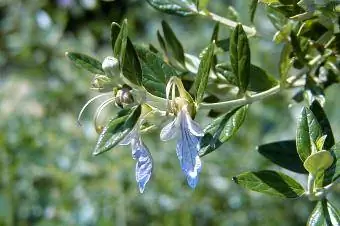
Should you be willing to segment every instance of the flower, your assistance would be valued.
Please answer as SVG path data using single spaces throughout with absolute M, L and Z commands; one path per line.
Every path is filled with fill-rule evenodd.
M 152 173 L 153 163 L 151 155 L 148 149 L 144 143 L 143 142 L 137 128 L 135 128 L 118 144 L 123 145 L 127 145 L 131 144 L 132 152 L 132 156 L 134 160 L 137 160 L 135 171 L 136 171 L 136 180 L 141 194 L 142 193 L 143 193 L 146 184 L 149 180 L 151 176 Z
M 175 137 L 179 134 L 177 142 L 176 151 L 183 172 L 186 176 L 188 184 L 191 188 L 195 188 L 198 182 L 199 176 L 200 171 L 201 173 L 202 164 L 198 153 L 200 149 L 200 140 L 204 133 L 199 124 L 192 120 L 187 108 L 187 105 L 183 105 L 181 109 L 177 114 L 176 118 L 162 129 L 160 136 L 161 140 L 166 141 L 171 139 Z

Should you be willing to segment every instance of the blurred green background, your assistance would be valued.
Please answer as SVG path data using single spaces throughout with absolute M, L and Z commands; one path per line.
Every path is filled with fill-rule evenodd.
M 134 167 L 135 163 L 131 156 L 131 149 L 124 147 L 119 147 L 95 158 L 91 155 L 97 136 L 91 121 L 96 105 L 88 110 L 80 128 L 76 122 L 77 115 L 83 104 L 94 94 L 88 90 L 92 74 L 74 67 L 64 56 L 65 51 L 76 51 L 94 56 L 101 60 L 110 55 L 110 25 L 112 21 L 120 22 L 124 17 L 129 19 L 129 35 L 134 42 L 157 45 L 156 32 L 161 26 L 161 20 L 166 19 L 176 31 L 186 51 L 197 55 L 209 42 L 214 23 L 200 18 L 182 18 L 166 15 L 154 10 L 144 0 L 119 0 L 111 1 L 89 0 L 0 0 L 0 225 L 12 226 L 41 225 L 118 225 L 304 225 L 314 205 L 307 200 L 283 200 L 244 190 L 231 181 L 231 177 L 244 171 L 277 168 L 256 152 L 256 145 L 272 141 L 294 138 L 296 117 L 301 107 L 290 100 L 293 94 L 287 92 L 263 102 L 253 104 L 242 128 L 234 138 L 216 151 L 203 158 L 203 169 L 198 187 L 194 190 L 189 189 L 181 172 L 175 152 L 175 143 L 160 143 L 158 131 L 143 137 L 154 158 L 154 173 L 143 195 L 139 193 L 135 182 Z M 265 15 L 262 5 L 256 15 L 255 25 L 263 36 L 251 40 L 252 62 L 263 67 L 276 76 L 281 47 L 270 41 L 275 30 Z M 213 0 L 208 6 L 211 11 L 226 17 L 236 17 L 245 24 L 250 24 L 248 17 L 248 1 Z M 327 90 L 326 111 L 333 127 L 337 141 L 340 137 L 340 102 L 335 100 L 340 86 L 333 86 Z M 204 127 L 211 119 L 204 117 L 206 112 L 199 112 L 198 119 Z M 339 187 L 332 198 L 339 207 Z M 228 5 L 234 6 L 240 15 L 232 15 Z M 302 176 L 289 173 L 305 184 L 306 179 Z M 116 111 L 113 107 L 106 113 L 107 117 Z M 227 37 L 229 30 L 223 29 L 221 35 Z

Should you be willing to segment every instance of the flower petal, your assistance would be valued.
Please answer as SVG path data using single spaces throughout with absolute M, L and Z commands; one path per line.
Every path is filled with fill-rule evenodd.
M 186 110 L 182 110 L 181 112 L 183 120 L 185 120 L 186 127 L 187 127 L 192 135 L 199 136 L 204 136 L 204 133 L 199 124 L 193 120 L 192 120 L 190 115 Z
M 136 181 L 137 181 L 140 192 L 141 193 L 143 193 L 146 184 L 149 180 L 151 176 L 152 172 L 153 164 L 151 155 L 148 149 L 145 145 L 141 140 L 140 137 L 138 140 L 134 140 L 132 144 L 132 155 L 133 159 L 137 160 L 136 167 Z
M 178 129 L 176 125 L 176 121 L 178 120 L 174 119 L 173 121 L 168 124 L 162 129 L 160 134 L 160 138 L 162 141 L 166 141 L 174 138 L 177 134 Z
M 186 176 L 188 183 L 190 187 L 195 188 L 198 182 L 198 178 L 200 171 L 201 173 L 202 164 L 198 154 L 199 148 L 200 137 L 194 135 L 190 133 L 188 128 L 187 128 L 185 123 L 181 123 L 181 136 L 177 143 L 176 152 L 179 159 L 182 170 Z

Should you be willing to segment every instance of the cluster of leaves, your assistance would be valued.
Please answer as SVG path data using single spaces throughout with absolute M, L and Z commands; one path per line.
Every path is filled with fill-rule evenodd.
M 267 6 L 267 14 L 272 23 L 278 30 L 273 39 L 277 43 L 283 43 L 284 45 L 281 55 L 280 64 L 280 81 L 285 82 L 290 73 L 291 69 L 299 70 L 299 77 L 305 77 L 305 84 L 294 98 L 297 101 L 302 101 L 304 94 L 312 98 L 316 98 L 322 103 L 324 100 L 324 90 L 331 85 L 340 81 L 339 72 L 339 43 L 340 39 L 339 32 L 339 4 L 335 1 L 328 1 L 321 4 L 317 4 L 313 1 L 296 1 L 298 0 L 286 1 L 263 1 Z
M 291 140 L 281 141 L 258 146 L 258 152 L 276 164 L 288 170 L 302 174 L 308 174 L 315 179 L 310 182 L 307 192 L 301 184 L 289 176 L 277 171 L 268 170 L 253 172 L 245 172 L 233 178 L 234 181 L 240 185 L 251 190 L 275 196 L 287 198 L 299 198 L 305 195 L 310 195 L 327 187 L 334 186 L 335 181 L 340 177 L 339 162 L 340 151 L 339 148 L 339 143 L 335 144 L 333 134 L 328 119 L 319 102 L 315 100 L 309 108 L 304 107 L 299 118 L 296 136 L 296 140 Z M 317 197 L 316 200 L 320 199 L 315 208 L 308 221 L 308 225 L 335 225 L 339 224 L 340 216 L 335 207 L 325 198 L 326 194 L 322 192 L 321 197 Z
M 299 87 L 300 90 L 293 99 L 300 103 L 303 99 L 312 104 L 303 110 L 298 124 L 296 141 L 283 141 L 259 146 L 259 152 L 277 164 L 295 172 L 309 174 L 309 183 L 307 191 L 297 181 L 285 174 L 273 171 L 247 172 L 233 178 L 235 182 L 245 187 L 256 191 L 288 198 L 298 198 L 305 194 L 311 199 L 320 200 L 310 218 L 309 225 L 331 222 L 335 225 L 339 223 L 339 216 L 336 210 L 325 197 L 329 187 L 334 185 L 339 176 L 338 162 L 339 152 L 328 121 L 322 107 L 325 100 L 324 90 L 332 84 L 339 82 L 339 17 L 336 12 L 338 6 L 334 2 L 324 5 L 319 5 L 304 1 L 280 1 L 260 1 L 266 4 L 268 18 L 279 31 L 274 35 L 274 42 L 284 43 L 279 67 L 280 71 L 280 80 L 276 79 L 261 68 L 251 63 L 251 56 L 247 33 L 249 27 L 240 24 L 228 22 L 226 25 L 234 27 L 229 38 L 219 39 L 220 24 L 216 23 L 210 42 L 198 57 L 186 53 L 181 43 L 170 26 L 166 21 L 162 21 L 162 31 L 156 32 L 161 50 L 150 44 L 148 48 L 133 45 L 128 35 L 126 19 L 121 25 L 113 23 L 111 27 L 111 36 L 113 55 L 119 62 L 119 72 L 125 84 L 132 89 L 143 90 L 149 95 L 155 96 L 166 104 L 166 85 L 171 77 L 176 76 L 182 80 L 196 107 L 195 112 L 202 108 L 212 108 L 208 116 L 215 118 L 204 130 L 205 134 L 201 141 L 200 156 L 211 153 L 232 137 L 238 130 L 243 122 L 250 103 L 265 98 L 283 88 Z M 120 112 L 101 130 L 94 154 L 98 154 L 113 148 L 132 130 L 141 115 L 139 107 L 129 107 Z M 206 10 L 207 1 L 148 0 L 149 4 L 160 11 L 181 16 L 207 15 L 217 19 Z M 68 58 L 79 66 L 92 72 L 101 74 L 111 86 L 111 91 L 121 87 L 121 83 L 115 83 L 99 61 L 89 56 L 77 53 L 67 53 Z M 258 1 L 252 1 L 250 15 L 253 21 Z M 219 54 L 229 52 L 229 59 L 219 60 Z M 227 112 L 222 111 L 226 106 L 235 108 Z M 226 93 L 229 97 L 226 101 Z

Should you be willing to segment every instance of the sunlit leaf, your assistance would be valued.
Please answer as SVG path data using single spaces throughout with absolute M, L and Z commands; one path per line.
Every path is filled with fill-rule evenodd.
M 110 120 L 108 124 L 104 127 L 98 139 L 93 155 L 98 155 L 109 150 L 118 145 L 121 140 L 132 130 L 138 120 L 141 113 L 141 105 L 127 110 L 125 109 L 119 112 L 116 117 Z
M 310 216 L 307 223 L 307 226 L 331 226 L 340 225 L 340 215 L 336 207 L 333 206 L 328 200 L 324 199 L 324 200 L 318 202 Z
M 304 107 L 298 120 L 298 125 L 296 139 L 297 150 L 301 160 L 304 162 L 310 155 L 312 150 L 312 145 L 311 141 L 315 143 L 318 138 L 322 136 L 322 132 L 319 124 L 316 118 L 312 112 L 312 111 L 305 107 Z
M 229 112 L 217 118 L 208 125 L 204 130 L 205 134 L 201 141 L 201 149 L 199 153 L 201 157 L 202 156 L 206 155 L 215 150 L 232 137 L 236 133 L 243 123 L 245 119 L 248 108 L 248 105 L 236 108 Z
M 140 62 L 135 49 L 129 38 L 127 38 L 126 48 L 125 51 L 123 64 L 122 69 L 123 76 L 128 79 L 131 83 L 138 85 L 142 85 L 142 71 Z
M 230 39 L 230 60 L 232 68 L 237 80 L 237 84 L 241 92 L 244 93 L 247 89 L 249 81 L 250 73 L 250 50 L 247 36 L 243 29 L 242 25 L 238 24 L 232 33 Z
M 193 87 L 195 94 L 195 100 L 198 104 L 202 101 L 205 90 L 208 82 L 209 74 L 212 65 L 214 52 L 214 43 L 211 43 L 208 47 L 207 51 L 204 54 L 201 59 L 197 74 Z
M 255 15 L 258 3 L 258 0 L 251 0 L 250 7 L 249 5 L 249 9 L 250 19 L 252 23 L 254 20 Z
M 177 73 L 174 68 L 165 62 L 161 57 L 147 49 L 142 47 L 136 47 L 137 54 L 139 58 L 142 68 L 142 72 L 143 76 L 142 83 L 146 90 L 152 94 L 161 97 L 165 97 L 165 88 L 168 81 L 172 76 L 177 76 Z
M 111 25 L 111 41 L 112 51 L 114 51 L 114 47 L 118 36 L 120 32 L 120 25 L 114 22 Z
M 124 63 L 126 47 L 127 40 L 128 36 L 127 23 L 127 19 L 126 19 L 122 22 L 121 27 L 121 28 L 116 38 L 115 45 L 114 43 L 113 56 L 118 59 L 119 59 L 120 64 L 123 65 Z
M 246 172 L 239 175 L 235 177 L 233 177 L 233 181 L 238 184 L 245 188 L 258 192 L 274 196 L 282 197 L 287 198 L 297 198 L 303 195 L 304 189 L 301 184 L 300 184 L 292 178 L 282 173 L 274 171 L 266 170 L 255 172 Z
M 163 19 L 162 24 L 162 26 L 165 40 L 169 51 L 170 49 L 172 53 L 174 58 L 180 63 L 183 65 L 185 65 L 185 61 L 184 52 L 182 45 L 171 28 L 169 24 L 165 21 Z
M 99 61 L 91 57 L 84 54 L 72 52 L 66 52 L 65 54 L 68 59 L 78 67 L 89 71 L 90 72 L 97 74 L 105 74 L 102 68 L 102 63 Z
M 182 16 L 187 16 L 194 15 L 198 13 L 196 5 L 192 0 L 147 0 L 148 3 L 155 8 L 166 13 Z

